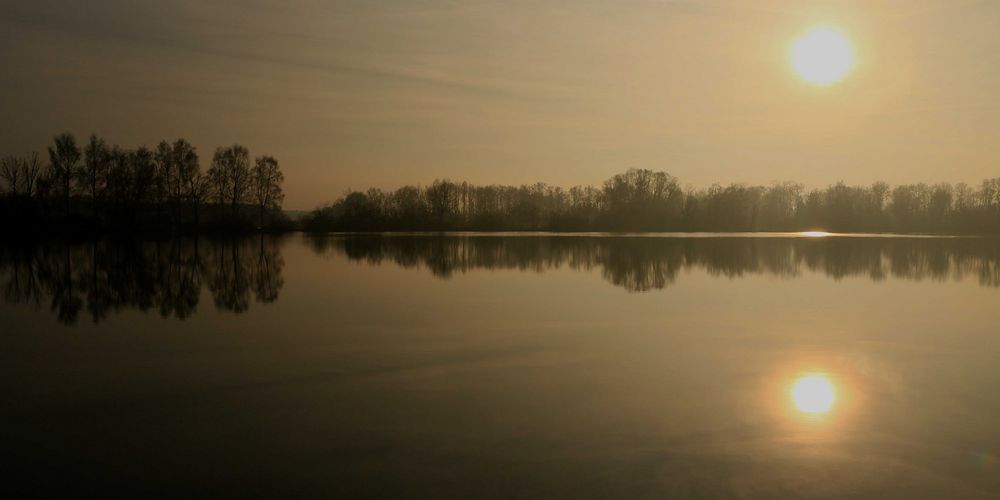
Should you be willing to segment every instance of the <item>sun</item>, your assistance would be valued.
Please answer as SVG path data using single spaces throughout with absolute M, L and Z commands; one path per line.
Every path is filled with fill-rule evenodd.
M 816 415 L 826 413 L 830 411 L 836 399 L 836 392 L 833 384 L 827 376 L 820 374 L 807 374 L 800 377 L 793 383 L 790 394 L 792 401 L 798 410 L 804 413 Z
M 791 53 L 791 63 L 794 70 L 803 80 L 816 85 L 829 85 L 843 79 L 854 66 L 854 56 L 852 48 L 846 36 L 840 31 L 831 27 L 814 27 L 795 40 Z

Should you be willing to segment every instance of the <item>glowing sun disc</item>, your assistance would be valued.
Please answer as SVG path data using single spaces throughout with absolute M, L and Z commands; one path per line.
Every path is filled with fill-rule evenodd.
M 836 392 L 834 386 L 827 376 L 819 374 L 809 374 L 798 378 L 792 386 L 790 395 L 795 406 L 800 412 L 811 414 L 822 414 L 830 411 L 836 399 Z
M 838 30 L 828 27 L 817 27 L 810 30 L 797 39 L 792 46 L 791 63 L 794 70 L 805 81 L 819 85 L 829 85 L 842 79 L 854 67 L 854 57 L 852 48 L 846 36 Z

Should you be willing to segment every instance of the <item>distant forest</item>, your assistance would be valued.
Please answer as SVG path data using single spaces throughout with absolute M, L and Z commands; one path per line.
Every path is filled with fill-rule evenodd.
M 188 232 L 209 230 L 240 231 L 260 229 L 277 230 L 290 228 L 291 224 L 281 211 L 283 175 L 277 160 L 271 156 L 258 156 L 252 161 L 247 148 L 238 144 L 216 148 L 209 168 L 203 173 L 196 148 L 186 140 L 162 141 L 153 149 L 143 146 L 133 149 L 124 149 L 93 135 L 81 147 L 72 134 L 64 133 L 55 137 L 44 162 L 37 153 L 0 157 L 0 185 L 4 192 L 0 207 L 8 231 L 23 232 L 70 231 L 159 231 Z
M 766 186 L 739 184 L 713 185 L 706 189 L 683 189 L 676 178 L 664 172 L 633 169 L 606 180 L 601 187 L 581 186 L 565 189 L 542 184 L 515 186 L 493 185 L 484 186 L 440 180 L 426 187 L 407 186 L 388 192 L 377 189 L 351 191 L 334 202 L 315 210 L 301 221 L 307 231 L 430 231 L 451 230 L 526 231 L 805 231 L 993 234 L 1000 233 L 1000 178 L 985 180 L 977 187 L 961 184 L 911 184 L 892 187 L 881 181 L 868 186 L 851 186 L 840 183 L 821 189 L 807 190 L 800 184 L 786 182 Z

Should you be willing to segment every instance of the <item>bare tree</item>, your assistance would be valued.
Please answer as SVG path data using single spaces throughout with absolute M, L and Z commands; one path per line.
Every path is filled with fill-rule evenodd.
M 170 204 L 175 224 L 179 224 L 181 220 L 183 202 L 192 178 L 198 174 L 200 168 L 198 156 L 195 147 L 184 139 L 178 139 L 171 144 L 165 141 L 159 143 L 154 154 L 155 162 L 157 166 L 157 192 L 161 202 L 165 200 Z
M 200 172 L 195 172 L 195 174 L 189 178 L 185 194 L 192 204 L 194 211 L 194 225 L 196 229 L 199 225 L 200 219 L 200 208 L 212 190 L 212 185 L 211 178 L 207 175 Z
M 165 141 L 161 141 L 157 146 L 153 154 L 155 166 L 155 202 L 161 216 L 163 208 L 166 204 L 173 201 L 172 197 L 173 187 L 177 178 L 175 170 L 175 165 L 172 145 Z
M 136 207 L 140 207 L 151 202 L 155 196 L 157 171 L 157 166 L 154 158 L 154 154 L 148 147 L 142 146 L 128 154 L 129 171 L 132 177 L 129 192 L 129 203 Z
M 210 184 L 210 190 L 209 195 L 213 198 L 216 205 L 221 206 L 225 205 L 227 200 L 228 186 L 229 181 L 228 177 L 224 175 L 223 169 L 216 166 L 219 155 L 219 151 L 217 148 L 212 164 L 207 172 L 207 176 Z
M 131 152 L 114 145 L 108 149 L 108 166 L 106 178 L 106 193 L 112 205 L 116 206 L 120 214 L 128 200 L 134 178 L 131 163 Z
M 84 149 L 84 162 L 80 177 L 90 194 L 93 215 L 97 217 L 97 210 L 99 199 L 103 193 L 104 183 L 105 183 L 109 164 L 108 157 L 108 148 L 104 140 L 92 134 L 87 144 Z
M 64 199 L 65 211 L 69 213 L 70 200 L 72 187 L 72 180 L 78 168 L 81 157 L 81 152 L 72 133 L 62 133 L 54 138 L 54 146 L 50 146 L 48 150 L 51 166 L 53 179 L 59 188 Z
M 22 169 L 21 165 L 22 159 L 13 155 L 9 155 L 0 159 L 0 178 L 3 178 L 8 184 L 11 195 L 16 198 L 18 192 L 18 186 L 21 182 Z
M 22 184 L 25 194 L 30 197 L 36 194 L 38 181 L 41 174 L 41 165 L 37 152 L 32 152 L 23 159 L 21 163 L 21 170 Z
M 176 172 L 176 176 L 177 186 L 175 191 L 177 198 L 182 198 L 191 181 L 200 172 L 199 159 L 196 148 L 184 139 L 177 139 L 172 146 L 172 150 L 174 158 L 174 165 Z
M 225 148 L 221 147 L 216 150 L 209 173 L 213 183 L 213 187 L 220 202 L 230 204 L 234 216 L 238 213 L 239 204 L 245 202 L 250 188 L 251 173 L 249 162 L 249 154 L 246 147 L 238 145 L 233 145 Z
M 280 208 L 284 196 L 281 185 L 283 181 L 283 176 L 277 160 L 273 157 L 265 155 L 257 158 L 252 173 L 252 195 L 259 211 L 259 227 L 264 227 L 264 215 L 266 210 Z

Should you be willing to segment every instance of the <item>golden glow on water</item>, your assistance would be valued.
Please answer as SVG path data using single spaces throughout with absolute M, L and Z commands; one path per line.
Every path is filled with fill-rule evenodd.
M 835 28 L 829 27 L 814 27 L 793 42 L 791 57 L 791 63 L 794 70 L 801 78 L 807 82 L 818 85 L 828 85 L 843 79 L 854 66 L 854 58 L 853 51 L 847 38 L 842 32 Z
M 831 236 L 832 233 L 821 231 L 806 231 L 798 233 L 799 235 L 809 237 L 822 237 Z
M 809 351 L 790 354 L 787 360 L 779 363 L 766 379 L 763 386 L 771 413 L 780 427 L 779 433 L 800 443 L 831 443 L 840 439 L 864 417 L 867 398 L 865 394 L 866 378 L 858 369 L 863 366 L 865 370 L 871 370 L 873 366 L 870 361 L 856 355 L 847 356 L 826 352 Z
M 790 397 L 796 409 L 800 412 L 815 415 L 828 413 L 833 407 L 836 401 L 836 387 L 826 375 L 815 373 L 802 375 L 793 382 L 790 392 Z

